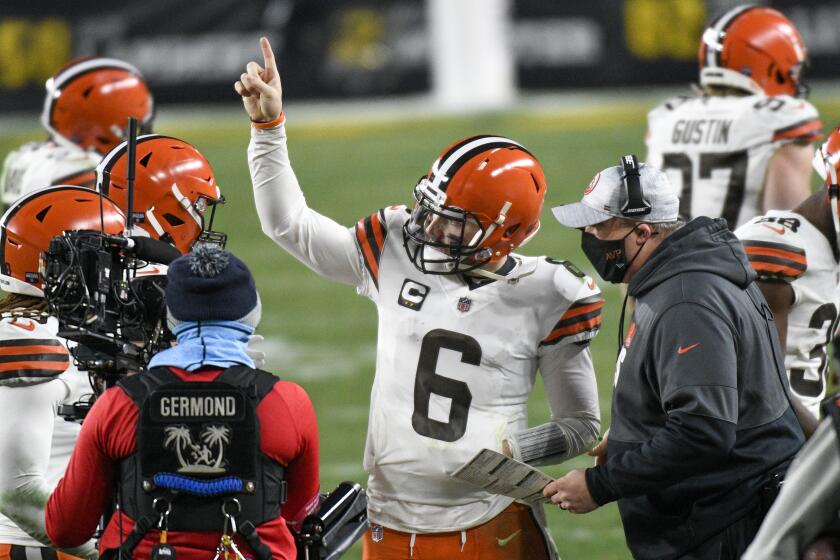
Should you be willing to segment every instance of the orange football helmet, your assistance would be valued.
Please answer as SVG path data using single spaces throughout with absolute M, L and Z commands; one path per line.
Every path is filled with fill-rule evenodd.
M 224 246 L 226 239 L 225 234 L 211 231 L 216 204 L 224 202 L 212 168 L 204 156 L 192 145 L 176 138 L 158 135 L 144 135 L 137 138 L 135 190 L 133 212 L 135 224 L 154 238 L 168 242 L 186 254 L 199 238 L 209 243 Z M 127 213 L 127 142 L 123 142 L 106 155 L 97 168 L 97 188 L 117 202 L 120 208 Z M 205 228 L 204 215 L 208 207 L 212 207 L 209 225 Z
M 141 131 L 150 132 L 154 114 L 154 106 L 152 96 L 142 74 L 133 66 L 120 60 L 108 58 L 90 58 L 72 61 L 57 71 L 46 83 L 47 92 L 42 113 L 42 123 L 56 142 L 74 145 L 103 155 L 125 139 L 129 116 L 136 117 Z
M 837 183 L 840 176 L 840 126 L 830 134 L 822 145 L 816 152 L 813 161 L 813 167 L 824 181 L 826 186 L 828 199 L 833 209 L 832 216 L 836 233 L 840 243 L 840 184 Z
M 106 197 L 100 198 L 100 194 L 88 188 L 66 185 L 59 185 L 31 192 L 17 200 L 0 219 L 0 288 L 7 292 L 43 297 L 43 276 L 40 259 L 43 253 L 49 249 L 50 241 L 64 231 L 95 230 L 114 235 L 120 235 L 125 230 L 125 218 L 115 203 Z
M 737 88 L 754 94 L 802 96 L 808 90 L 801 82 L 802 69 L 807 60 L 807 50 L 801 37 L 791 21 L 778 11 L 771 8 L 752 5 L 742 5 L 728 11 L 714 21 L 703 34 L 699 49 L 700 81 L 701 86 L 723 86 Z
M 539 229 L 541 212 L 546 191 L 546 180 L 540 164 L 521 144 L 507 138 L 491 135 L 470 137 L 453 144 L 434 162 L 428 175 L 421 178 L 414 190 L 416 204 L 410 218 L 403 227 L 404 245 L 410 259 L 421 272 L 435 274 L 456 274 L 503 261 L 508 254 L 528 241 Z

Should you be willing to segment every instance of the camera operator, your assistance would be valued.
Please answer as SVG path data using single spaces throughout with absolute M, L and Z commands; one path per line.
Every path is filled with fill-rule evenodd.
M 119 234 L 125 226 L 123 215 L 111 200 L 103 198 L 101 216 L 99 195 L 92 190 L 73 186 L 56 186 L 32 192 L 15 202 L 0 220 L 0 286 L 8 295 L 0 301 L 0 423 L 3 427 L 0 449 L 0 549 L 5 547 L 10 558 L 24 558 L 34 554 L 41 558 L 55 557 L 44 527 L 44 509 L 49 494 L 66 468 L 80 429 L 79 423 L 65 422 L 58 414 L 58 406 L 75 404 L 91 395 L 87 374 L 78 370 L 70 356 L 66 340 L 58 337 L 58 320 L 48 313 L 39 261 L 53 238 L 68 230 L 103 230 L 108 234 Z M 69 553 L 96 559 L 95 547 L 81 539 Z
M 166 300 L 170 325 L 178 344 L 153 356 L 147 372 L 125 377 L 99 397 L 83 424 L 77 447 L 65 475 L 49 499 L 46 514 L 47 533 L 54 542 L 72 546 L 85 542 L 93 533 L 99 518 L 114 497 L 119 508 L 108 524 L 100 542 L 100 552 L 107 556 L 122 551 L 121 557 L 172 559 L 177 551 L 178 560 L 208 560 L 216 550 L 239 560 L 245 555 L 260 560 L 296 558 L 296 549 L 291 530 L 318 505 L 318 438 L 314 409 L 303 388 L 256 369 L 246 350 L 247 341 L 260 320 L 261 307 L 254 280 L 245 264 L 226 250 L 203 246 L 169 264 Z

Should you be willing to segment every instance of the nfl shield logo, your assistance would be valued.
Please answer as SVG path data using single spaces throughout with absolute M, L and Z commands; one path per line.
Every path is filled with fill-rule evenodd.
M 380 525 L 371 525 L 371 537 L 372 541 L 376 543 L 381 542 L 384 538 L 384 528 Z
M 472 303 L 471 299 L 466 297 L 462 297 L 458 299 L 457 308 L 458 310 L 465 313 L 469 311 Z

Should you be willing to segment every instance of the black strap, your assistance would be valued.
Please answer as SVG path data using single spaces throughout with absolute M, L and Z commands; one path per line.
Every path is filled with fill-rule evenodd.
M 251 521 L 245 521 L 239 525 L 238 531 L 246 540 L 254 553 L 256 560 L 272 560 L 272 553 L 269 547 L 263 543 L 259 536 L 254 525 Z
M 131 560 L 134 550 L 142 540 L 146 533 L 155 525 L 158 518 L 150 514 L 139 519 L 135 524 L 131 533 L 119 547 L 108 549 L 101 555 L 101 560 L 109 560 L 113 559 L 122 560 Z
M 266 396 L 270 393 L 274 386 L 279 380 L 275 375 L 261 370 L 254 369 L 240 365 L 231 367 L 223 371 L 216 379 L 216 381 L 223 382 L 241 389 L 245 391 L 248 396 L 254 400 L 255 407 Z
M 619 163 L 623 168 L 623 179 L 625 187 L 626 199 L 620 209 L 623 215 L 631 218 L 642 215 L 648 215 L 651 211 L 652 207 L 644 197 L 643 189 L 641 183 L 640 173 L 638 161 L 635 155 L 630 154 L 621 157 Z

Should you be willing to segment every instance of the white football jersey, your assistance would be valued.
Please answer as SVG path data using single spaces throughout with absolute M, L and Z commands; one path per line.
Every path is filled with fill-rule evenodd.
M 28 143 L 8 154 L 5 159 L 0 177 L 0 193 L 4 207 L 7 207 L 20 197 L 35 190 L 54 185 L 65 184 L 94 188 L 96 179 L 95 168 L 101 159 L 100 155 L 73 147 L 59 145 L 50 141 Z
M 809 102 L 788 96 L 749 95 L 745 96 L 720 96 L 676 97 L 668 100 L 648 113 L 647 162 L 665 171 L 680 196 L 680 213 L 688 219 L 699 216 L 724 217 L 732 230 L 762 213 L 762 192 L 769 160 L 777 148 L 787 143 L 798 141 L 809 142 L 820 138 L 822 127 L 816 110 Z
M 449 476 L 484 447 L 500 451 L 503 438 L 527 426 L 527 401 L 535 380 L 540 355 L 554 345 L 586 342 L 594 336 L 600 326 L 603 301 L 595 282 L 569 264 L 541 257 L 514 256 L 520 266 L 536 268 L 533 273 L 513 281 L 493 281 L 472 289 L 463 276 L 422 274 L 410 261 L 403 246 L 403 226 L 410 213 L 404 205 L 381 210 L 356 225 L 356 238 L 368 275 L 358 290 L 376 303 L 379 321 L 376 372 L 371 395 L 371 406 L 364 464 L 370 476 L 367 491 L 370 521 L 404 532 L 445 532 L 473 527 L 492 519 L 512 502 L 511 498 L 494 495 Z
M 760 280 L 789 282 L 794 291 L 795 299 L 788 316 L 785 364 L 792 390 L 816 417 L 820 416 L 819 405 L 826 393 L 827 349 L 834 332 L 840 306 L 840 268 L 827 238 L 812 224 L 800 215 L 790 211 L 771 211 L 764 215 L 753 219 L 735 232 L 742 241 L 751 265 L 756 271 Z
M 4 426 L 0 442 L 0 471 L 4 486 L 23 484 L 27 478 L 43 477 L 47 492 L 52 491 L 64 474 L 80 430 L 80 423 L 69 422 L 57 415 L 60 404 L 73 404 L 91 393 L 88 376 L 75 367 L 67 349 L 67 342 L 56 337 L 58 321 L 51 317 L 44 324 L 30 318 L 0 318 L 0 425 Z M 43 545 L 31 537 L 5 516 L 0 515 L 0 543 L 39 547 Z M 39 397 L 39 402 L 50 410 L 32 410 L 32 402 L 26 395 L 37 388 L 41 396 L 47 394 L 46 402 Z M 52 422 L 43 423 L 44 418 L 51 418 Z M 43 512 L 38 520 L 43 525 Z

